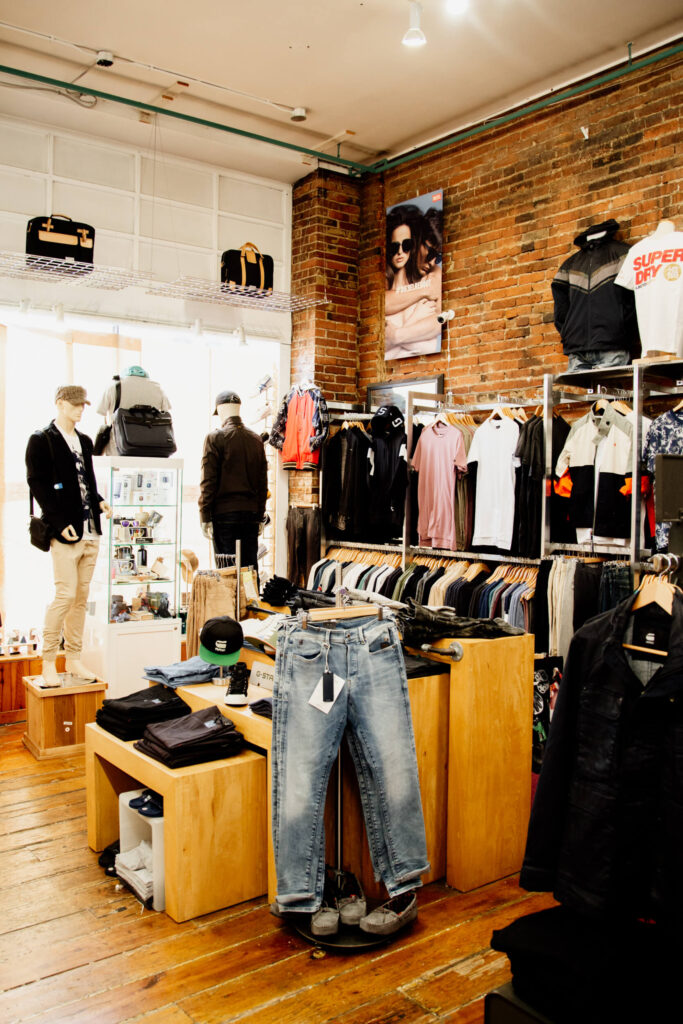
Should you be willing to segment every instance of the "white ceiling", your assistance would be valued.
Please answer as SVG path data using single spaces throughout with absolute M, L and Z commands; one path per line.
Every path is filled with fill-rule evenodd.
M 448 15 L 446 0 L 423 0 L 422 23 L 428 45 L 412 51 L 400 44 L 409 20 L 408 0 L 319 0 L 286 4 L 276 0 L 65 0 L 0 0 L 0 64 L 69 82 L 88 68 L 79 84 L 329 154 L 339 154 L 364 165 L 381 155 L 394 155 L 625 60 L 630 41 L 634 58 L 652 47 L 683 39 L 682 0 L 472 0 L 465 15 Z M 35 90 L 37 83 L 0 73 L 0 112 L 290 182 L 311 170 L 302 154 L 162 116 L 141 124 L 139 110 L 100 99 L 91 110 L 51 91 Z M 242 94 L 308 110 L 306 122 L 295 126 L 288 111 Z M 97 50 L 110 50 L 116 58 L 112 69 L 92 68 Z M 186 86 L 176 86 L 177 79 L 194 79 Z

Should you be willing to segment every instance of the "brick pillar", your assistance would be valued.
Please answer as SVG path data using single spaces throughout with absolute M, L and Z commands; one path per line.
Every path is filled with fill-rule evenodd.
M 329 300 L 324 304 L 293 314 L 292 327 L 291 375 L 293 385 L 312 378 L 329 401 L 358 401 L 358 298 L 361 189 L 359 180 L 327 170 L 317 170 L 296 183 L 293 190 L 292 263 L 292 292 L 299 295 Z M 292 470 L 289 474 L 289 503 L 318 501 L 318 472 Z

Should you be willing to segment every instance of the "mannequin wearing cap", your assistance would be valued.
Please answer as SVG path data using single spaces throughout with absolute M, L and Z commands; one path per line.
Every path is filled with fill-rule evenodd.
M 123 370 L 120 375 L 121 398 L 118 407 L 125 409 L 138 405 L 150 406 L 161 411 L 171 411 L 171 403 L 160 385 L 151 379 L 145 369 L 137 365 L 132 365 Z M 116 376 L 104 392 L 97 407 L 97 412 L 110 422 L 116 407 L 117 379 Z M 113 433 L 102 454 L 109 455 L 118 454 Z
M 216 554 L 234 554 L 237 539 L 241 541 L 241 565 L 257 567 L 258 534 L 265 512 L 267 493 L 267 464 L 264 446 L 260 437 L 244 425 L 240 415 L 241 400 L 233 390 L 218 393 L 214 412 L 219 418 L 221 426 L 206 436 L 202 457 L 199 508 L 201 527 L 205 536 L 213 541 Z
M 56 394 L 57 415 L 48 427 L 31 434 L 26 451 L 27 480 L 32 493 L 40 505 L 43 517 L 52 529 L 51 552 L 56 595 L 46 611 L 44 630 L 43 666 L 43 686 L 60 686 L 55 664 L 63 629 L 65 642 L 66 670 L 76 678 L 93 680 L 94 676 L 80 662 L 87 597 L 97 557 L 101 532 L 100 513 L 111 516 L 111 508 L 98 492 L 92 464 L 92 440 L 76 429 L 88 401 L 85 388 L 73 385 L 58 387 Z

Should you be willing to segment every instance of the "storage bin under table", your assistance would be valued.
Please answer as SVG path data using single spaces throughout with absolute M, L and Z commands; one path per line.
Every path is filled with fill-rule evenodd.
M 227 759 L 172 769 L 136 750 L 132 742 L 123 741 L 93 723 L 86 726 L 86 783 L 88 842 L 92 850 L 99 851 L 119 837 L 119 793 L 142 787 L 153 789 L 164 798 L 164 859 L 165 909 L 172 919 L 181 922 L 267 893 L 267 812 L 266 757 L 249 749 Z

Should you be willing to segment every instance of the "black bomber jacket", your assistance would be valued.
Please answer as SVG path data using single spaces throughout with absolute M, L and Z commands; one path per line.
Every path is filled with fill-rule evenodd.
M 674 599 L 666 659 L 645 687 L 631 669 L 623 644 L 635 594 L 611 610 L 588 621 L 573 636 L 559 691 L 531 816 L 520 883 L 527 890 L 552 891 L 560 902 L 580 913 L 599 918 L 625 918 L 683 925 L 683 872 L 680 865 L 683 848 L 683 598 Z
M 586 351 L 611 351 L 624 350 L 638 354 L 638 333 L 634 293 L 615 284 L 615 279 L 630 247 L 614 237 L 620 226 L 616 220 L 610 219 L 590 227 L 575 238 L 573 243 L 580 248 L 561 265 L 552 282 L 551 288 L 554 301 L 554 323 L 561 336 L 565 355 Z

